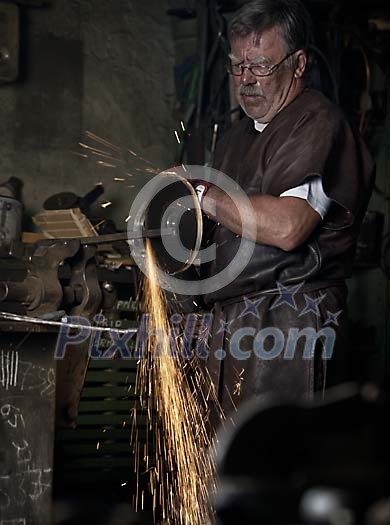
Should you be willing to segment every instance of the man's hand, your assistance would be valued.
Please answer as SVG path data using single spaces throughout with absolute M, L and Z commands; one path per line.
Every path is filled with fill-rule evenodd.
M 203 199 L 209 190 L 211 188 L 215 186 L 212 183 L 198 179 L 193 179 L 195 180 L 189 180 L 189 181 L 193 187 L 197 195 L 198 200 L 201 206 L 202 206 Z
M 287 251 L 291 251 L 297 248 L 306 240 L 321 221 L 321 216 L 303 199 L 295 197 L 277 197 L 266 195 L 253 195 L 248 197 L 251 207 L 239 197 L 232 200 L 225 192 L 214 186 L 209 189 L 202 202 L 203 210 L 208 216 L 221 224 L 236 234 L 242 235 L 242 228 L 240 214 L 244 216 L 251 227 L 255 228 L 256 236 L 253 240 L 258 243 L 272 245 Z

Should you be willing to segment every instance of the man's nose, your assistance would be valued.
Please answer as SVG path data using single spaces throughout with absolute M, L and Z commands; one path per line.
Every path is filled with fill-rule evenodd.
M 244 68 L 243 73 L 241 77 L 242 84 L 247 85 L 254 84 L 257 82 L 257 78 L 256 77 L 248 68 Z

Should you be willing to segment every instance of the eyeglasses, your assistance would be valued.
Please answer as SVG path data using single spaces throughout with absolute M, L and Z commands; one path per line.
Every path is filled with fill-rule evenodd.
M 281 61 L 276 64 L 271 66 L 263 65 L 235 65 L 231 63 L 228 66 L 228 71 L 231 75 L 236 76 L 242 76 L 244 69 L 248 69 L 254 76 L 263 77 L 269 76 L 273 74 L 280 66 L 283 62 L 296 53 L 299 50 L 295 50 L 284 57 Z

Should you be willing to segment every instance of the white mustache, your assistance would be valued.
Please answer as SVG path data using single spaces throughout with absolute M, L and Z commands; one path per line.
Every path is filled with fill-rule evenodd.
M 239 95 L 250 96 L 263 96 L 262 90 L 257 86 L 253 86 L 249 85 L 247 86 L 240 86 L 239 91 Z

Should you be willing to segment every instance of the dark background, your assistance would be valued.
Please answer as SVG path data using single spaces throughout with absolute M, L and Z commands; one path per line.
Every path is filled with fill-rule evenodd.
M 212 162 L 215 140 L 241 114 L 229 93 L 229 84 L 225 66 L 227 50 L 226 23 L 242 3 L 234 0 L 55 0 L 31 1 L 0 2 L 0 6 L 18 5 L 20 32 L 15 44 L 13 26 L 0 13 L 0 50 L 10 42 L 14 47 L 10 62 L 0 60 L 0 182 L 14 176 L 22 180 L 26 227 L 31 226 L 30 216 L 41 211 L 44 200 L 54 193 L 67 190 L 83 195 L 97 182 L 103 182 L 107 191 L 96 207 L 102 213 L 100 204 L 106 200 L 113 203 L 103 211 L 123 230 L 129 207 L 138 189 L 149 180 L 153 173 L 179 163 L 198 164 Z M 351 122 L 360 129 L 377 164 L 376 186 L 370 204 L 370 213 L 364 225 L 353 276 L 348 282 L 352 346 L 356 356 L 355 371 L 359 381 L 382 382 L 390 366 L 390 243 L 390 8 L 388 0 L 361 0 L 353 2 L 332 0 L 307 0 L 305 4 L 313 16 L 316 40 L 313 82 L 343 108 Z M 88 450 L 81 441 L 62 433 L 58 439 L 55 469 L 61 473 L 56 483 L 58 495 L 96 494 L 96 488 L 110 500 L 129 502 L 127 489 L 122 487 L 127 469 L 131 469 L 126 449 L 112 449 L 103 463 L 95 439 L 93 450 Z M 78 142 L 98 145 L 85 138 L 86 129 L 118 146 L 117 162 L 111 166 L 99 164 Z M 95 406 L 90 430 L 98 427 L 104 418 Z M 101 370 L 90 370 L 91 388 L 97 385 L 93 373 L 103 378 Z M 114 368 L 110 374 L 118 374 L 116 383 L 121 384 L 123 371 Z M 81 409 L 86 418 L 88 405 Z M 115 177 L 127 179 L 123 182 L 114 181 Z M 76 467 L 67 469 L 73 460 Z

